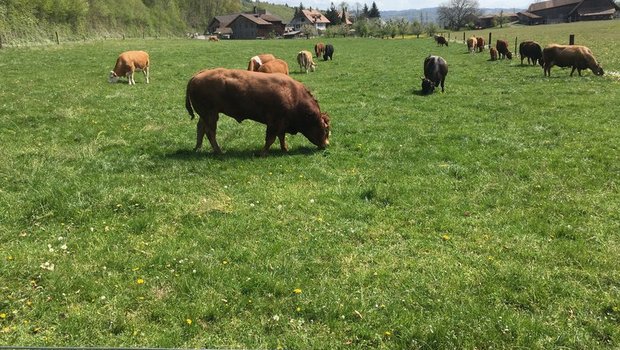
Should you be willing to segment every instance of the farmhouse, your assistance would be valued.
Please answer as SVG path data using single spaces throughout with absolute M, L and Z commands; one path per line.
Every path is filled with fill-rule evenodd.
M 535 24 L 548 23 L 546 24 L 578 21 L 612 19 L 617 17 L 620 9 L 613 0 L 549 0 L 547 1 L 532 3 L 526 11 L 519 12 L 519 19 L 522 24 Z
M 238 13 L 214 17 L 208 24 L 206 32 L 209 34 L 214 34 L 225 37 L 229 37 L 233 39 L 248 39 L 263 38 L 270 35 L 283 36 L 285 25 L 282 19 L 264 10 L 259 10 L 255 8 L 254 12 L 248 13 Z
M 330 22 L 322 13 L 316 10 L 301 10 L 291 21 L 289 25 L 296 31 L 299 31 L 303 25 L 310 25 L 314 27 L 318 31 L 325 31 L 326 27 Z
M 488 28 L 493 27 L 501 23 L 508 23 L 517 21 L 520 19 L 516 13 L 501 13 L 499 14 L 489 14 L 478 17 L 475 23 L 476 27 L 483 28 Z

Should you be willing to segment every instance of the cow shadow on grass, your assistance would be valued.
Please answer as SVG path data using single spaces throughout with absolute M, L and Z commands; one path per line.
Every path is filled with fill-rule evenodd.
M 192 149 L 180 149 L 173 152 L 164 154 L 164 158 L 191 161 L 198 161 L 206 158 L 223 160 L 230 159 L 265 159 L 277 157 L 305 156 L 314 154 L 318 152 L 325 152 L 325 150 L 320 150 L 315 148 L 302 146 L 300 147 L 296 147 L 286 152 L 276 149 L 271 150 L 265 157 L 260 154 L 260 150 L 238 149 L 224 150 L 222 154 L 216 154 L 208 150 L 195 151 Z

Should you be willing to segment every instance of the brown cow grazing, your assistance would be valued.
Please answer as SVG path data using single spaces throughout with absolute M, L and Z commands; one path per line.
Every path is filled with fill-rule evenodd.
M 316 66 L 316 65 L 313 61 L 312 55 L 309 51 L 303 50 L 297 54 L 297 61 L 300 67 L 300 71 L 305 71 L 305 73 L 308 73 L 308 70 L 314 71 Z
M 445 78 L 448 73 L 448 66 L 446 61 L 442 57 L 429 55 L 424 61 L 424 78 L 422 78 L 422 94 L 425 95 L 432 93 L 434 91 L 435 87 L 441 85 L 442 93 L 444 92 L 444 86 Z
M 477 41 L 476 37 L 471 37 L 466 40 L 468 50 L 470 53 L 474 53 L 476 49 Z
M 476 37 L 477 43 L 477 47 L 479 52 L 482 52 L 484 50 L 485 42 L 484 38 L 480 37 Z
M 315 44 L 314 48 L 316 56 L 318 59 L 325 51 L 325 46 L 322 42 L 318 42 L 320 43 Z
M 263 64 L 272 60 L 276 59 L 274 55 L 270 54 L 259 54 L 261 55 L 254 56 L 251 58 L 248 64 L 248 69 L 246 70 L 253 71 L 258 71 L 259 67 Z
M 590 49 L 584 46 L 574 45 L 563 45 L 551 44 L 544 48 L 543 52 L 544 70 L 544 76 L 550 76 L 550 70 L 552 66 L 556 65 L 560 67 L 572 67 L 570 75 L 571 77 L 576 69 L 581 77 L 581 70 L 590 69 L 596 75 L 603 75 L 604 71 L 603 70 L 594 57 Z
M 289 73 L 289 69 L 288 64 L 284 61 L 280 59 L 276 59 L 271 61 L 270 61 L 261 65 L 258 70 L 258 72 L 271 73 L 280 73 L 288 75 Z
M 525 41 L 520 43 L 519 48 L 519 52 L 521 59 L 521 65 L 523 65 L 523 61 L 526 57 L 529 64 L 536 65 L 538 62 L 542 67 L 543 65 L 542 52 L 542 48 L 537 42 L 533 41 Z
M 329 143 L 329 115 L 321 112 L 318 103 L 303 84 L 283 74 L 266 74 L 250 71 L 220 68 L 209 70 L 204 70 L 194 75 L 188 82 L 186 92 L 186 108 L 193 120 L 195 110 L 200 118 L 197 125 L 197 138 L 195 150 L 199 150 L 206 134 L 215 154 L 220 154 L 221 150 L 216 140 L 216 132 L 219 113 L 223 113 L 241 122 L 247 118 L 267 125 L 265 143 L 260 155 L 265 155 L 277 137 L 284 152 L 288 149 L 285 140 L 285 133 L 295 134 L 300 132 L 311 142 L 323 150 Z
M 496 48 L 499 54 L 500 58 L 508 58 L 510 61 L 512 58 L 512 54 L 509 50 L 507 41 L 503 40 L 497 40 L 496 44 Z
M 435 35 L 434 38 L 436 42 L 439 46 L 444 46 L 442 45 L 449 46 L 448 43 L 448 42 L 445 37 L 444 37 L 440 35 Z
M 215 35 L 210 35 L 212 36 L 208 36 L 208 41 L 212 41 L 215 42 L 219 41 L 219 38 Z
M 128 85 L 135 85 L 134 74 L 135 71 L 142 71 L 145 76 L 147 85 L 149 82 L 149 73 L 150 59 L 148 53 L 141 51 L 127 51 L 122 53 L 121 53 L 117 59 L 114 69 L 110 72 L 108 80 L 111 83 L 116 83 L 119 79 L 119 78 L 124 76 L 128 78 Z
M 491 61 L 494 61 L 498 59 L 498 52 L 496 48 L 492 47 L 489 50 L 490 53 Z

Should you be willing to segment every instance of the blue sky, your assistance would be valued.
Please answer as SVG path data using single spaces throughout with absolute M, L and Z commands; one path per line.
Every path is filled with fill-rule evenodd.
M 379 10 L 395 10 L 416 9 L 434 7 L 448 2 L 448 0 L 374 0 Z M 509 1 L 501 0 L 478 0 L 480 7 L 487 8 L 504 8 L 512 10 L 514 8 L 518 10 L 527 8 L 534 0 L 530 1 L 524 0 Z M 332 0 L 266 0 L 269 2 L 281 4 L 288 3 L 289 6 L 298 6 L 300 2 L 307 8 L 309 7 L 316 8 L 323 10 L 327 10 L 330 6 Z M 351 0 L 346 1 L 349 5 L 349 11 L 355 8 L 356 3 L 360 3 L 360 9 L 366 3 L 370 8 L 373 0 Z M 338 1 L 333 1 L 337 7 L 343 0 Z

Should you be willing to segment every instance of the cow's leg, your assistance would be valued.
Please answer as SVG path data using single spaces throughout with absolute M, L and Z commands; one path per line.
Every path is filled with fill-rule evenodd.
M 129 85 L 135 85 L 134 76 L 134 71 L 130 71 L 128 74 L 128 79 Z
M 217 123 L 219 116 L 217 112 L 212 114 L 208 114 L 205 122 L 206 126 L 206 134 L 209 141 L 215 154 L 221 154 L 222 152 L 216 140 L 216 135 Z
M 574 72 L 576 68 L 576 66 L 573 66 L 571 71 L 570 76 L 572 77 Z
M 272 132 L 270 132 L 269 127 L 266 134 L 265 142 L 264 146 L 259 155 L 262 156 L 266 156 L 268 153 L 269 149 L 273 143 L 274 143 L 276 138 L 276 134 Z
M 286 143 L 285 136 L 286 136 L 284 132 L 282 132 L 278 134 L 278 138 L 280 143 L 281 150 L 285 152 L 289 151 L 288 150 L 288 146 Z
M 206 123 L 201 116 L 199 119 L 197 125 L 197 135 L 196 144 L 194 150 L 195 151 L 196 151 L 202 147 L 203 140 L 206 133 Z
M 143 72 L 145 76 L 146 82 L 148 85 L 149 81 L 149 68 L 150 67 L 146 66 L 143 71 Z
M 444 92 L 444 87 L 445 77 L 446 76 L 442 77 L 440 84 L 441 84 L 441 90 L 443 94 Z

